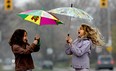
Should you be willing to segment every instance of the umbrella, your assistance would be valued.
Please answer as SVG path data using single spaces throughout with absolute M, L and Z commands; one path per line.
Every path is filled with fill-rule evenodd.
M 76 17 L 77 18 L 78 17 L 84 19 L 86 19 L 90 21 L 93 19 L 88 13 L 80 9 L 78 9 L 74 7 L 59 7 L 61 8 L 52 9 L 47 12 L 49 12 L 57 14 L 64 15 L 72 17 Z
M 19 16 L 25 20 L 29 21 L 41 26 L 44 25 L 54 25 L 63 24 L 58 18 L 51 14 L 43 10 L 27 10 L 29 11 L 25 11 L 18 14 Z
M 71 7 L 62 7 L 49 10 L 48 12 L 52 13 L 57 14 L 68 16 L 70 17 L 70 21 L 71 21 L 71 17 L 79 18 L 89 20 L 89 21 L 93 20 L 92 16 L 91 16 L 86 12 L 80 9 L 73 7 L 73 4 L 71 4 Z M 71 24 L 70 22 L 69 26 L 70 28 L 70 24 Z M 69 37 L 69 34 L 68 35 Z

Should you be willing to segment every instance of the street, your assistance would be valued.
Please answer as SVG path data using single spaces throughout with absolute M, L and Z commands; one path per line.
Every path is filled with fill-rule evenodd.
M 52 71 L 76 71 L 74 69 L 70 68 L 64 68 L 66 69 L 60 68 L 54 68 L 54 70 Z M 98 70 L 101 71 L 112 71 L 110 70 Z M 94 69 L 90 69 L 90 71 L 97 71 Z M 115 67 L 113 71 L 116 71 L 116 69 Z

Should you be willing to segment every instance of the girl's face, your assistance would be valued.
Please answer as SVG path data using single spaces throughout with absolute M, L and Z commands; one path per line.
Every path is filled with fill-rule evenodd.
M 77 32 L 79 37 L 83 37 L 84 35 L 84 30 L 82 26 L 77 30 Z
M 23 42 L 25 42 L 26 44 L 27 40 L 27 34 L 28 33 L 24 32 Z

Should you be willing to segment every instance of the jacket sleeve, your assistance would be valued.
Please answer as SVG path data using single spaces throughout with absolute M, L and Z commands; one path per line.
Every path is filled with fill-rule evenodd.
M 71 48 L 69 44 L 66 44 L 65 47 L 66 48 L 65 53 L 68 55 L 72 55 L 72 53 Z
M 40 44 L 41 43 L 37 44 L 35 48 L 34 47 L 34 52 L 38 52 L 40 49 Z
M 83 43 L 81 47 L 79 47 L 75 45 L 72 44 L 71 51 L 72 51 L 74 55 L 79 56 L 81 56 L 90 51 L 90 47 L 91 45 L 90 41 L 86 40 L 87 41 L 83 41 Z
M 31 45 L 26 47 L 26 49 L 22 48 L 22 47 L 17 45 L 13 45 L 12 48 L 13 53 L 24 54 L 29 54 L 33 52 L 34 52 L 34 48 L 37 46 L 33 43 Z

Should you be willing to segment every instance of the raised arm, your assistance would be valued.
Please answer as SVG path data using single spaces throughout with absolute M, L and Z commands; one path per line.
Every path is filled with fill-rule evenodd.
M 69 44 L 66 44 L 65 47 L 66 48 L 65 53 L 68 55 L 72 55 L 72 53 L 71 48 Z
M 25 49 L 18 45 L 14 45 L 12 46 L 12 50 L 14 53 L 23 54 L 29 54 L 33 52 L 35 47 L 36 47 L 36 44 L 33 43 Z
M 90 51 L 91 43 L 90 41 L 86 40 L 85 42 L 84 40 L 81 47 L 79 47 L 76 45 L 74 45 L 72 44 L 71 50 L 73 54 L 75 54 L 77 56 L 81 56 Z

